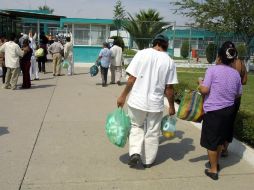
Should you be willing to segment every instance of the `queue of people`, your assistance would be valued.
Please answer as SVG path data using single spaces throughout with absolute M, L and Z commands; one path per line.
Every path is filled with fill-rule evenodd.
M 9 42 L 4 35 L 0 35 L 0 65 L 2 68 L 2 80 L 4 89 L 11 89 L 15 90 L 16 88 L 18 77 L 21 70 L 23 77 L 23 83 L 21 88 L 31 88 L 31 80 L 39 80 L 39 72 L 46 74 L 45 62 L 47 61 L 47 56 L 48 52 L 52 54 L 53 58 L 53 76 L 61 76 L 61 65 L 63 57 L 69 61 L 68 75 L 72 75 L 74 74 L 73 47 L 71 39 L 73 36 L 67 37 L 67 43 L 63 46 L 56 37 L 54 42 L 48 48 L 48 40 L 43 31 L 40 35 L 38 47 L 36 44 L 36 32 L 34 35 L 30 32 L 28 35 L 21 33 L 21 36 L 19 38 L 14 34 L 10 35 Z M 40 51 L 40 53 L 35 53 Z
M 169 105 L 168 115 L 175 115 L 174 98 L 174 84 L 178 84 L 175 63 L 166 53 L 168 46 L 168 38 L 160 34 L 155 37 L 153 41 L 153 47 L 139 51 L 132 60 L 126 71 L 129 76 L 126 86 L 117 100 L 117 107 L 123 107 L 126 101 L 128 94 L 130 94 L 127 102 L 128 106 L 128 114 L 131 120 L 131 128 L 129 136 L 129 166 L 135 168 L 141 165 L 145 168 L 149 168 L 154 165 L 159 146 L 160 126 L 164 107 L 163 96 L 167 98 Z M 218 57 L 219 63 L 207 69 L 204 80 L 199 80 L 199 91 L 204 97 L 204 103 L 203 107 L 204 111 L 200 143 L 207 151 L 209 160 L 208 168 L 203 171 L 207 176 L 214 180 L 219 180 L 219 172 L 221 168 L 219 163 L 220 157 L 223 152 L 227 151 L 228 143 L 232 141 L 233 135 L 233 127 L 236 114 L 239 108 L 242 91 L 242 85 L 246 84 L 247 76 L 246 70 L 243 63 L 240 64 L 237 58 L 237 51 L 233 43 L 229 41 L 223 44 L 218 53 Z

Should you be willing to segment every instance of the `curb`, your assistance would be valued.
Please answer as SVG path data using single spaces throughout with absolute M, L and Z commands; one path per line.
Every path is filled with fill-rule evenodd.
M 251 165 L 254 166 L 254 149 L 242 142 L 234 138 L 233 139 L 232 143 L 230 143 L 229 147 L 229 151 L 235 154 L 246 161 Z M 201 130 L 202 126 L 202 124 L 201 123 L 197 123 L 193 122 L 190 121 L 191 124 L 200 130 Z M 169 106 L 166 98 L 164 98 L 164 105 L 168 107 Z M 179 106 L 179 105 L 175 103 L 175 108 L 177 113 Z

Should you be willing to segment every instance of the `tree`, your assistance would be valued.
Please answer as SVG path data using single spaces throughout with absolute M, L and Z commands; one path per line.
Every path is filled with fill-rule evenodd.
M 206 48 L 206 57 L 209 64 L 210 62 L 210 64 L 214 62 L 216 58 L 217 54 L 217 48 L 216 44 L 212 43 L 210 43 Z
M 162 22 L 163 18 L 164 17 L 160 17 L 159 12 L 153 9 L 149 9 L 146 11 L 147 10 L 142 10 L 137 14 L 133 17 L 129 12 L 127 20 L 123 24 L 124 29 L 128 31 L 133 39 L 136 43 L 139 49 L 143 49 L 148 47 L 151 42 L 151 41 L 155 35 L 161 32 L 162 28 L 165 24 L 165 22 Z
M 122 25 L 122 21 L 124 20 L 126 16 L 126 12 L 123 6 L 122 7 L 122 2 L 119 0 L 117 0 L 115 5 L 114 8 L 114 24 L 117 30 L 117 36 L 119 36 L 119 29 L 120 29 Z
M 185 58 L 187 58 L 189 54 L 189 48 L 190 50 L 189 46 L 189 42 L 188 41 L 184 41 L 182 44 L 180 52 L 182 57 Z
M 197 26 L 208 29 L 212 31 L 219 32 L 232 32 L 236 34 L 243 39 L 246 44 L 250 48 L 251 41 L 254 36 L 254 5 L 253 0 L 208 0 L 200 2 L 193 0 L 181 0 L 183 1 L 174 2 L 173 4 L 180 8 L 175 11 L 179 13 L 187 16 L 193 18 Z
M 44 11 L 46 11 L 51 14 L 54 12 L 54 9 L 51 9 L 49 6 L 45 5 L 43 6 L 39 6 L 38 9 Z

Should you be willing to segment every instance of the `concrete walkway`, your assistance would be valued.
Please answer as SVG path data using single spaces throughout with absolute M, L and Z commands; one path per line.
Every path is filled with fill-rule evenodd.
M 0 190 L 97 190 L 150 189 L 166 190 L 170 189 L 209 190 L 226 189 L 224 190 L 254 189 L 254 168 L 241 158 L 231 153 L 229 157 L 221 160 L 221 169 L 219 181 L 213 181 L 204 175 L 205 164 L 207 160 L 206 151 L 199 146 L 200 131 L 188 122 L 178 120 L 176 136 L 172 139 L 160 138 L 161 142 L 155 166 L 149 169 L 130 169 L 127 164 L 128 158 L 128 145 L 123 148 L 119 148 L 111 144 L 106 136 L 104 127 L 107 114 L 113 111 L 116 107 L 116 99 L 124 86 L 110 85 L 105 88 L 101 88 L 99 75 L 93 78 L 87 74 L 89 68 L 77 68 L 75 76 L 63 76 L 53 78 L 51 73 L 41 75 L 41 81 L 32 81 L 32 88 L 27 90 L 8 90 L 0 89 L 1 108 L 0 115 Z

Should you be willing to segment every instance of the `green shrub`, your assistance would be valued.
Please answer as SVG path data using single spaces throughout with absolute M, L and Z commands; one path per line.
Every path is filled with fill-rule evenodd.
M 135 50 L 129 49 L 124 49 L 124 52 L 123 53 L 125 57 L 133 57 L 137 52 Z
M 181 55 L 183 58 L 187 58 L 188 57 L 190 48 L 189 47 L 189 42 L 188 41 L 184 41 L 182 44 L 181 50 L 179 51 L 181 51 Z
M 113 36 L 111 37 L 110 38 L 110 39 L 114 39 L 114 42 L 115 40 L 118 45 L 119 43 L 119 45 L 122 49 L 124 52 L 124 46 L 125 48 L 124 42 L 121 36 Z
M 174 90 L 175 102 L 179 104 L 183 96 L 185 89 L 191 89 L 189 85 L 186 83 L 181 83 L 174 85 Z
M 234 131 L 235 137 L 241 141 L 246 143 L 253 147 L 254 147 L 254 114 L 249 113 L 245 111 L 242 110 L 238 112 L 235 122 L 234 127 Z
M 247 48 L 245 44 L 240 44 L 235 48 L 237 48 L 238 54 L 239 59 L 244 60 L 247 55 Z
M 210 62 L 210 64 L 214 62 L 216 58 L 217 54 L 217 46 L 215 44 L 212 43 L 208 44 L 208 45 L 206 49 L 206 57 L 209 64 Z

